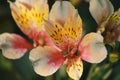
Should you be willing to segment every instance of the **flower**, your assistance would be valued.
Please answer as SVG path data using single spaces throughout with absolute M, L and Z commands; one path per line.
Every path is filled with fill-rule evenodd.
M 82 34 L 82 21 L 79 15 L 78 14 L 77 10 L 73 7 L 71 3 L 67 1 L 56 1 L 52 7 L 52 8 L 49 15 L 49 19 L 47 20 L 45 20 L 45 29 L 49 35 L 49 36 L 57 47 L 49 46 L 49 45 L 41 47 L 42 46 L 39 46 L 30 51 L 30 55 L 29 58 L 33 64 L 34 69 L 36 73 L 42 76 L 48 76 L 54 73 L 64 64 L 66 64 L 66 70 L 68 74 L 72 79 L 77 80 L 81 77 L 83 70 L 83 65 L 82 60 L 84 60 L 91 63 L 98 63 L 102 61 L 106 58 L 107 52 L 107 51 L 103 43 L 103 37 L 98 33 L 92 33 L 94 32 L 85 35 L 84 37 Z
M 120 41 L 120 14 L 119 16 L 120 12 L 120 8 L 118 11 L 114 12 L 114 9 L 112 3 L 108 0 L 90 0 L 90 5 L 89 9 L 91 14 L 97 23 L 98 25 L 98 32 L 102 33 L 104 37 L 104 42 L 107 44 L 109 44 L 113 46 L 114 42 L 116 41 Z
M 10 59 L 17 59 L 23 56 L 26 52 L 26 51 L 30 50 L 35 47 L 38 46 L 48 45 L 52 45 L 52 44 L 49 39 L 47 34 L 46 33 L 44 29 L 44 22 L 43 18 L 46 19 L 48 19 L 48 14 L 49 10 L 48 7 L 47 0 L 17 0 L 14 2 L 10 2 L 9 0 L 12 15 L 19 28 L 20 28 L 22 32 L 26 34 L 33 42 L 34 43 L 31 43 L 26 40 L 21 36 L 17 34 L 4 33 L 0 35 L 0 49 L 2 49 L 2 52 L 4 56 Z

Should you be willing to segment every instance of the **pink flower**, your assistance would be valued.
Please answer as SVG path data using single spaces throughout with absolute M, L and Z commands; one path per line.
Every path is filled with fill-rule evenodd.
M 0 47 L 2 50 L 2 54 L 6 57 L 10 59 L 17 59 L 23 56 L 26 52 L 27 51 L 37 46 L 50 45 L 52 45 L 52 43 L 51 43 L 49 38 L 44 29 L 44 22 L 43 18 L 46 19 L 48 19 L 48 14 L 49 10 L 48 7 L 47 0 L 17 0 L 14 2 L 10 2 L 9 0 L 12 15 L 19 28 L 20 28 L 22 32 L 26 34 L 33 42 L 34 43 L 31 43 L 29 42 L 19 35 L 15 34 L 4 33 L 0 35 Z
M 108 0 L 100 0 L 102 1 L 98 0 L 90 0 L 90 5 L 89 9 L 91 14 L 97 23 L 98 25 L 98 32 L 100 32 L 104 37 L 104 42 L 107 44 L 109 44 L 113 46 L 115 42 L 116 41 L 120 41 L 120 16 L 119 18 L 120 14 L 120 8 L 118 11 L 114 12 L 114 9 L 112 3 Z
M 49 36 L 57 47 L 49 46 L 49 45 L 41 47 L 41 46 L 38 47 L 31 50 L 30 55 L 29 57 L 33 64 L 34 69 L 36 73 L 42 76 L 48 76 L 56 72 L 61 66 L 61 65 L 66 64 L 66 70 L 68 74 L 72 79 L 77 80 L 81 77 L 83 70 L 83 65 L 82 60 L 84 60 L 91 63 L 99 63 L 105 59 L 107 54 L 107 51 L 104 45 L 103 41 L 103 37 L 98 33 L 90 33 L 84 36 L 82 34 L 82 21 L 77 11 L 68 1 L 64 1 L 60 2 L 61 1 L 56 1 L 52 7 L 49 17 L 49 20 L 45 20 L 45 29 L 49 35 Z

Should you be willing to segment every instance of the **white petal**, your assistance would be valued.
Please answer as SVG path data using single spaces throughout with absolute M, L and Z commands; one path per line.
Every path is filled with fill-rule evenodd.
M 56 1 L 52 7 L 51 11 L 50 12 L 49 19 L 55 21 L 65 22 L 68 17 L 72 17 L 72 14 L 73 16 L 76 12 L 76 9 L 74 7 L 70 2 L 66 1 Z
M 2 52 L 3 56 L 7 57 L 5 58 L 13 59 L 17 59 L 22 57 L 26 52 L 27 51 L 31 49 L 32 47 L 32 45 L 25 40 L 25 39 L 20 36 L 15 34 L 4 33 L 0 35 L 0 49 L 2 49 Z
M 47 0 L 15 0 L 15 4 L 17 4 L 17 2 L 21 2 L 26 4 L 29 5 L 33 6 L 36 2 L 41 3 L 47 2 Z
M 103 38 L 100 34 L 96 33 L 90 33 L 86 35 L 83 39 L 80 45 L 79 46 L 79 52 L 81 56 L 82 59 L 88 62 L 94 63 L 98 63 L 104 60 L 107 56 L 107 51 L 103 42 Z
M 36 73 L 42 76 L 48 76 L 56 72 L 63 63 L 64 61 L 63 55 L 57 50 L 54 48 L 50 46 L 47 46 L 41 47 L 40 46 L 36 48 L 31 51 L 30 54 L 29 59 L 32 61 L 34 69 Z
M 97 23 L 98 24 L 99 24 L 108 18 L 108 16 L 110 16 L 114 11 L 114 10 L 113 6 L 109 0 L 90 0 L 90 5 L 89 9 L 91 14 Z

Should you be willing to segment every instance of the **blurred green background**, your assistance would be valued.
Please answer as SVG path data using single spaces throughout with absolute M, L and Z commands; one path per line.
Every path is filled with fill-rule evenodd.
M 71 80 L 68 76 L 65 71 L 65 67 L 64 66 L 61 68 L 54 74 L 52 76 L 44 77 L 37 75 L 33 70 L 32 65 L 28 58 L 29 54 L 28 52 L 24 57 L 20 58 L 22 59 L 14 60 L 10 60 L 3 57 L 1 51 L 0 52 L 0 80 Z M 92 64 L 85 62 L 84 63 L 84 70 L 83 74 L 81 78 L 81 80 L 120 80 L 120 59 L 119 61 L 120 53 L 120 43 L 116 41 L 117 47 L 118 52 L 117 53 L 113 52 L 113 56 L 116 55 L 118 55 L 118 59 L 117 61 L 111 62 L 109 59 L 109 55 L 111 55 L 112 48 L 108 45 L 106 45 L 109 52 L 108 57 L 108 58 L 101 63 L 99 64 Z M 7 1 L 8 0 L 0 0 L 0 34 L 4 32 L 15 33 L 19 34 L 24 37 L 27 38 L 20 30 L 17 26 L 12 17 L 10 11 L 9 5 Z M 93 31 L 96 31 L 97 25 L 94 20 L 90 14 L 88 9 L 89 5 L 89 4 L 83 1 L 82 2 L 78 4 L 75 6 L 78 10 L 81 17 L 83 21 L 83 27 L 86 33 Z M 120 0 L 111 0 L 112 3 L 116 12 L 120 6 Z M 54 0 L 48 0 L 51 7 L 54 2 Z M 116 57 L 112 57 L 113 61 L 115 59 L 117 59 Z

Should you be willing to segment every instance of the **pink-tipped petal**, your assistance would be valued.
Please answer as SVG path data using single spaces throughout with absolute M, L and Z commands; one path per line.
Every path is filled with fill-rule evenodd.
M 90 0 L 90 5 L 89 9 L 92 16 L 95 20 L 97 23 L 97 24 L 101 24 L 101 22 L 105 21 L 108 17 L 109 16 L 114 12 L 114 10 L 113 6 L 109 0 Z
M 66 69 L 67 72 L 70 77 L 75 80 L 79 80 L 83 72 L 83 64 L 80 58 L 75 58 L 73 59 L 69 59 L 67 64 Z
M 20 36 L 16 34 L 15 34 L 4 33 L 0 35 L 0 49 L 2 49 L 2 52 L 3 56 L 7 57 L 5 58 L 13 59 L 17 59 L 22 57 L 26 52 L 32 48 L 32 45 L 23 38 Z
M 31 51 L 30 54 L 29 59 L 32 61 L 34 69 L 36 73 L 42 76 L 47 76 L 51 75 L 56 72 L 63 63 L 64 61 L 63 55 L 56 49 L 50 46 L 46 46 L 42 47 L 40 46 L 36 48 Z
M 79 52 L 81 56 L 82 59 L 88 62 L 93 63 L 98 63 L 102 61 L 106 58 L 107 54 L 107 51 L 105 47 L 103 42 L 103 38 L 100 34 L 96 33 L 90 33 L 86 35 L 81 42 L 79 46 Z

